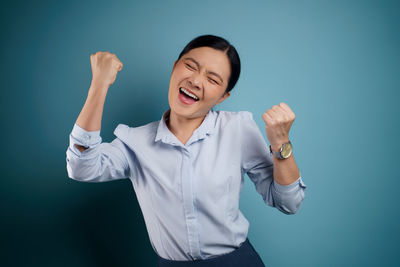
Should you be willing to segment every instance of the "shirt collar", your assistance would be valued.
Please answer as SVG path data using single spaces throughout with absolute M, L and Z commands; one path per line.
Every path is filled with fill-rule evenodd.
M 212 109 L 210 109 L 200 126 L 195 130 L 189 140 L 187 141 L 186 146 L 190 145 L 192 143 L 204 138 L 208 135 L 213 133 L 215 128 L 216 116 L 216 112 Z M 164 112 L 159 123 L 155 139 L 156 142 L 160 140 L 165 143 L 176 145 L 183 145 L 170 130 L 166 124 L 166 122 L 169 118 L 170 112 L 170 108 Z

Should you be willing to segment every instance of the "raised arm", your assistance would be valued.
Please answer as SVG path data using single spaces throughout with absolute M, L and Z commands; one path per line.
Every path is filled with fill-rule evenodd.
M 127 178 L 130 171 L 126 146 L 119 138 L 115 138 L 111 143 L 103 142 L 100 135 L 101 127 L 101 122 L 104 104 L 108 89 L 115 80 L 118 71 L 122 70 L 122 64 L 114 54 L 107 52 L 98 52 L 90 56 L 93 76 L 87 99 L 82 110 L 79 115 L 69 136 L 69 145 L 66 152 L 66 159 L 68 176 L 76 180 L 88 182 L 100 182 L 118 179 Z
M 92 71 L 92 80 L 86 101 L 76 121 L 76 124 L 86 131 L 100 131 L 101 127 L 101 122 L 105 100 L 109 87 L 114 83 L 118 71 L 122 69 L 123 65 L 115 54 L 107 52 L 98 52 L 94 54 L 91 54 L 90 58 Z M 76 145 L 80 152 L 84 151 L 87 147 Z
M 242 160 L 242 166 L 244 170 L 255 185 L 257 192 L 261 194 L 265 203 L 270 206 L 275 207 L 282 212 L 286 214 L 294 214 L 298 211 L 305 196 L 306 185 L 304 183 L 300 172 L 294 174 L 295 178 L 292 183 L 280 184 L 275 177 L 277 167 L 269 151 L 269 147 L 261 133 L 250 112 L 242 112 L 241 128 L 242 149 L 243 153 Z M 293 177 L 289 175 L 290 180 Z

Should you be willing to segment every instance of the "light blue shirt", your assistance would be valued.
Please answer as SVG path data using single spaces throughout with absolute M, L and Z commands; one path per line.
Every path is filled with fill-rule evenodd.
M 216 111 L 211 109 L 201 124 L 194 132 L 186 144 L 182 144 L 168 128 L 165 122 L 169 117 L 169 109 L 164 113 L 161 119 L 138 127 L 130 127 L 124 124 L 119 124 L 114 131 L 116 137 L 111 143 L 103 142 L 99 131 L 86 131 L 75 123 L 69 138 L 70 143 L 66 153 L 66 159 L 68 176 L 73 179 L 86 182 L 102 182 L 125 178 L 129 178 L 132 184 L 142 211 L 152 247 L 157 254 L 165 259 L 182 260 L 206 259 L 233 251 L 247 238 L 249 223 L 239 209 L 239 200 L 246 172 L 266 204 L 277 209 L 286 214 L 293 214 L 297 212 L 304 198 L 306 186 L 300 177 L 290 185 L 279 185 L 273 178 L 273 161 L 267 144 L 254 120 L 251 112 L 245 111 L 232 112 L 228 111 Z M 82 153 L 76 148 L 75 143 L 87 147 Z

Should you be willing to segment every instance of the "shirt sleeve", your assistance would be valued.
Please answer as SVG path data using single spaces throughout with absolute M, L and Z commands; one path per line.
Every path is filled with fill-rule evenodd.
M 245 111 L 241 111 L 241 131 L 242 159 L 242 171 L 247 174 L 251 180 L 255 185 L 256 190 L 262 197 L 265 203 L 270 206 L 275 207 L 280 211 L 286 214 L 295 214 L 298 210 L 305 196 L 305 190 L 306 186 L 302 180 L 301 173 L 297 180 L 291 184 L 287 185 L 282 185 L 276 182 L 273 178 L 273 161 L 272 156 L 269 151 L 269 147 L 254 120 L 251 112 Z
M 100 135 L 100 130 L 96 131 L 87 131 L 75 123 L 69 137 L 69 145 L 66 152 L 66 163 L 68 175 L 71 178 L 75 180 L 87 182 L 102 182 L 125 178 L 129 178 L 129 165 L 126 157 L 123 151 L 125 145 L 120 139 L 116 138 L 110 143 L 102 142 L 102 139 Z M 80 153 L 79 149 L 74 145 L 76 144 L 86 147 L 88 148 Z

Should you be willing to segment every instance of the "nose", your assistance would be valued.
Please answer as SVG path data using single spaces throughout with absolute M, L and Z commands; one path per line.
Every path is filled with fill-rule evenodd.
M 201 74 L 195 73 L 194 73 L 190 76 L 189 81 L 189 82 L 191 86 L 197 88 L 195 89 L 199 89 L 201 88 L 202 80 Z

